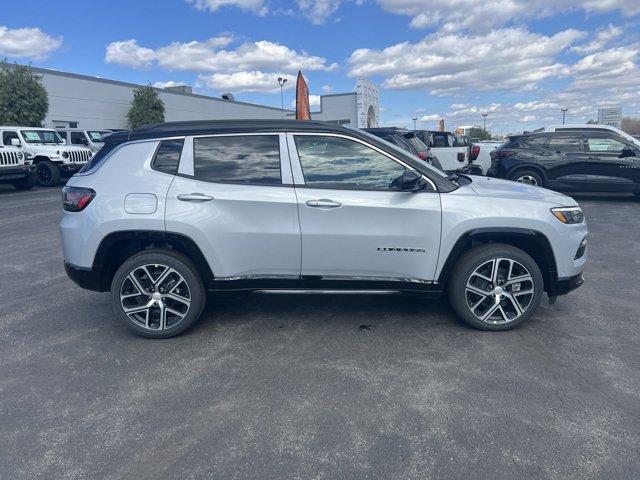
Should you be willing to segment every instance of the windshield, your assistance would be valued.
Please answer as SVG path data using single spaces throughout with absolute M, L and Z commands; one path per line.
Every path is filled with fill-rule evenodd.
M 363 131 L 359 129 L 359 132 L 368 137 L 372 139 L 383 143 L 394 151 L 398 153 L 401 160 L 404 158 L 409 157 L 414 161 L 417 159 L 408 153 L 403 149 L 387 141 L 368 132 Z M 421 165 L 428 169 L 435 174 L 443 178 L 448 178 L 448 175 L 434 167 L 426 162 L 420 162 L 420 166 Z
M 53 130 L 21 130 L 21 133 L 26 143 L 41 143 L 62 144 L 63 140 L 57 132 Z
M 103 142 L 103 137 L 111 133 L 110 131 L 88 131 L 85 133 L 87 133 L 92 142 Z

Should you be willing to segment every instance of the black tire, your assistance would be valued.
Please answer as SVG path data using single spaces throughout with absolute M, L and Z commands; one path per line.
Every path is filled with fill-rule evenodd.
M 30 190 L 36 185 L 37 181 L 37 176 L 35 172 L 29 174 L 21 179 L 13 181 L 12 184 L 16 189 L 21 190 Z
M 510 180 L 535 186 L 544 187 L 545 185 L 544 179 L 538 172 L 531 170 L 520 170 L 515 172 L 510 175 Z
M 206 300 L 206 293 L 201 279 L 196 268 L 188 257 L 180 253 L 163 249 L 150 249 L 134 255 L 125 261 L 118 269 L 114 276 L 111 286 L 111 297 L 112 305 L 117 316 L 131 331 L 140 336 L 148 338 L 169 338 L 184 332 L 198 321 L 204 308 Z M 161 299 L 153 298 L 147 294 L 134 296 L 132 302 L 143 304 L 155 300 L 160 300 L 148 309 L 144 319 L 139 318 L 141 314 L 132 314 L 138 321 L 126 313 L 121 298 L 121 292 L 134 293 L 139 290 L 136 286 L 131 290 L 133 283 L 128 274 L 135 274 L 141 287 L 152 286 L 149 282 L 145 281 L 145 277 L 140 278 L 141 266 L 158 266 L 158 272 L 164 272 L 161 267 L 168 267 L 174 270 L 186 282 L 187 290 L 182 286 L 181 296 L 189 299 L 190 303 L 184 312 L 184 316 L 173 324 L 167 319 L 165 329 L 160 329 L 159 313 L 161 309 L 158 305 L 167 305 L 173 300 L 162 297 Z M 156 295 L 160 294 L 159 288 L 166 284 L 162 280 L 155 288 Z M 153 312 L 154 321 L 146 321 L 149 327 L 142 324 L 147 319 L 151 317 Z M 185 303 L 171 306 L 177 310 L 183 307 Z M 155 280 L 160 280 L 163 273 L 159 273 Z M 177 287 L 181 282 L 177 282 L 172 287 Z M 156 319 L 158 323 L 157 329 L 155 325 Z M 173 280 L 169 276 L 167 281 Z M 150 272 L 152 278 L 154 273 Z
M 542 298 L 544 285 L 542 273 L 534 260 L 525 252 L 515 247 L 505 244 L 484 244 L 471 249 L 463 254 L 456 264 L 448 285 L 448 295 L 450 303 L 455 312 L 468 324 L 478 329 L 496 331 L 508 330 L 517 327 L 528 320 L 535 312 Z M 495 287 L 503 287 L 499 278 L 496 285 L 490 283 L 480 289 L 487 292 L 485 300 L 473 312 L 470 304 L 481 300 L 482 296 L 467 291 L 467 282 L 471 281 L 473 286 L 479 277 L 475 273 L 477 269 L 482 268 L 490 262 L 499 258 L 507 260 L 499 262 L 501 272 L 510 265 L 509 260 L 517 262 L 521 266 L 514 266 L 514 270 L 524 267 L 530 275 L 531 279 L 517 283 L 518 287 L 506 285 L 504 288 L 510 296 L 516 291 L 525 292 L 532 284 L 534 292 L 530 295 L 518 293 L 520 300 L 516 300 L 524 310 L 518 313 L 509 299 L 501 296 L 500 306 L 504 305 L 496 315 L 504 317 L 504 312 L 514 311 L 519 316 L 503 323 L 493 323 L 490 317 L 486 322 L 479 318 L 474 312 L 487 313 L 495 303 L 497 297 L 489 292 L 499 290 Z
M 54 187 L 60 185 L 60 171 L 58 166 L 49 161 L 43 161 L 37 164 L 37 179 L 39 184 L 44 187 Z

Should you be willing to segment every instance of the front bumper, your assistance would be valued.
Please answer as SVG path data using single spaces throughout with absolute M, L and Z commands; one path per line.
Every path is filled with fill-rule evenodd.
M 584 277 L 582 273 L 580 273 L 574 276 L 566 278 L 559 278 L 555 280 L 551 283 L 547 289 L 548 297 L 554 297 L 567 294 L 583 285 L 584 281 Z
M 65 261 L 64 264 L 67 275 L 71 280 L 79 286 L 84 289 L 100 292 L 104 291 L 102 286 L 100 270 L 89 268 L 78 267 Z
M 0 168 L 0 181 L 5 181 L 18 180 L 23 178 L 31 174 L 35 173 L 36 169 L 36 165 L 20 165 L 13 167 L 4 167 Z

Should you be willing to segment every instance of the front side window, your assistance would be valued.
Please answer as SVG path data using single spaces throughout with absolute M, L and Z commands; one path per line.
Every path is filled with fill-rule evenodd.
M 295 136 L 295 141 L 306 185 L 314 188 L 375 190 L 388 191 L 392 181 L 401 175 L 405 171 L 405 167 L 386 156 L 361 143 L 339 137 L 317 136 L 308 136 Z
M 83 132 L 71 132 L 70 134 L 70 138 L 71 144 L 78 145 L 83 145 L 87 143 L 85 136 Z
M 2 138 L 3 140 L 3 144 L 8 146 L 12 145 L 12 139 L 16 139 L 20 140 L 18 135 L 16 132 L 6 131 L 7 132 L 3 132 Z
M 589 152 L 598 152 L 621 153 L 625 146 L 625 144 L 616 140 L 610 138 L 602 137 L 590 137 L 585 139 L 585 150 Z
M 22 136 L 27 143 L 39 143 L 62 144 L 63 140 L 55 130 L 21 130 Z
M 279 136 L 273 135 L 262 135 L 246 136 L 229 136 L 194 138 L 194 176 L 198 179 L 219 183 L 226 183 L 260 185 L 281 185 Z
M 177 173 L 180 159 L 184 142 L 183 138 L 174 140 L 165 140 L 160 143 L 153 161 L 152 166 L 155 170 L 174 175 Z
M 547 144 L 547 148 L 552 151 L 557 152 L 565 153 L 572 152 L 576 152 L 580 151 L 580 141 L 578 137 L 554 137 L 550 138 Z

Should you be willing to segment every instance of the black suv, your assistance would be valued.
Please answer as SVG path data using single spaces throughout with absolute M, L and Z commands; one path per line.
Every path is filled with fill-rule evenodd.
M 415 133 L 406 129 L 395 127 L 380 127 L 376 128 L 367 128 L 363 130 L 375 136 L 387 141 L 429 163 L 442 171 L 442 167 L 438 159 L 431 152 L 429 147 L 422 141 L 418 137 Z
M 491 153 L 492 164 L 486 175 L 563 191 L 614 192 L 626 192 L 640 195 L 640 147 L 614 132 L 592 129 L 575 129 L 544 133 L 531 133 L 509 137 L 507 142 Z

